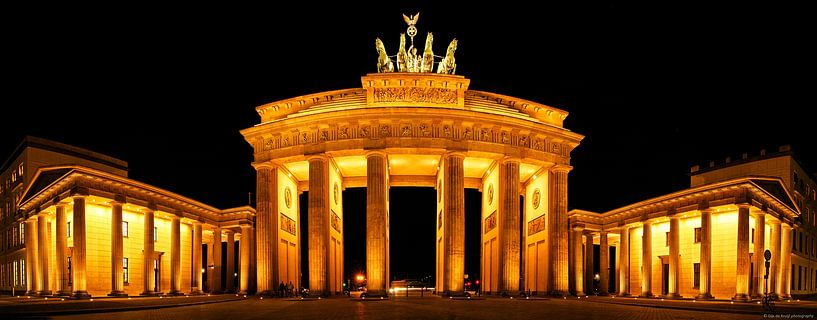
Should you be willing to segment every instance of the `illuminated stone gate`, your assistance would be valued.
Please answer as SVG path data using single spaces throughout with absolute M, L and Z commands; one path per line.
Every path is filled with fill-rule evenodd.
M 362 87 L 311 94 L 269 103 L 256 108 L 262 122 L 241 132 L 254 149 L 254 166 L 257 171 L 257 289 L 259 293 L 276 291 L 280 282 L 299 284 L 300 246 L 302 237 L 308 237 L 309 288 L 312 293 L 324 295 L 342 293 L 344 239 L 343 231 L 342 189 L 367 187 L 366 269 L 368 292 L 372 295 L 387 294 L 389 287 L 389 187 L 394 186 L 434 187 L 437 191 L 436 291 L 442 294 L 461 294 L 464 290 L 464 188 L 479 189 L 482 193 L 481 271 L 483 291 L 487 293 L 519 293 L 522 268 L 529 289 L 536 294 L 556 293 L 565 295 L 568 289 L 567 176 L 570 170 L 570 154 L 583 137 L 564 128 L 562 124 L 568 113 L 557 108 L 513 97 L 468 89 L 470 80 L 439 66 L 453 61 L 456 39 L 449 47 L 449 54 L 438 64 L 438 73 L 429 73 L 434 67 L 414 69 L 405 66 L 415 64 L 405 59 L 405 37 L 402 41 L 395 68 L 378 38 L 378 73 L 362 76 Z M 300 218 L 298 195 L 308 190 L 308 229 L 305 235 L 297 233 Z M 520 244 L 520 223 L 527 224 Z M 520 208 L 520 196 L 524 196 L 524 208 Z M 396 69 L 415 72 L 390 72 Z M 520 268 L 525 263 L 534 267 Z

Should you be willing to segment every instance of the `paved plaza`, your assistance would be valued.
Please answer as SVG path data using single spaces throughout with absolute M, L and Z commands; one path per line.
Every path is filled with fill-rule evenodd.
M 126 300 L 113 298 L 110 303 L 115 303 L 120 307 L 134 306 L 167 305 L 168 301 L 191 303 L 208 302 L 186 306 L 101 313 L 84 313 L 64 315 L 48 315 L 35 312 L 28 316 L 19 313 L 12 318 L 51 319 L 284 319 L 293 320 L 306 319 L 532 319 L 764 319 L 761 306 L 754 304 L 731 304 L 727 302 L 674 301 L 622 299 L 595 297 L 588 299 L 504 299 L 496 298 L 465 300 L 434 297 L 417 297 L 388 300 L 361 301 L 356 299 L 340 298 L 313 300 L 242 298 L 237 301 L 230 301 L 234 296 L 206 297 L 159 299 L 155 298 Z M 786 315 L 799 314 L 808 319 L 817 314 L 817 303 L 811 301 L 780 303 L 777 310 Z M 37 303 L 40 307 L 29 311 L 55 309 L 73 303 L 87 304 L 87 302 Z M 7 316 L 11 306 L 32 305 L 32 303 L 3 301 L 0 305 L 0 312 Z

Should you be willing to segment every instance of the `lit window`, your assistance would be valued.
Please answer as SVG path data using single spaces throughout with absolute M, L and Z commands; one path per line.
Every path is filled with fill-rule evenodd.
M 67 261 L 68 279 L 68 284 L 69 286 L 72 285 L 72 278 L 73 280 L 72 273 L 72 257 L 68 256 L 70 257 L 67 257 Z
M 25 164 L 21 163 L 18 168 L 18 174 L 21 178 L 24 174 L 24 165 Z
M 19 231 L 20 233 L 19 237 L 20 241 L 21 244 L 25 244 L 25 225 L 24 223 L 20 223 Z
M 669 246 L 670 242 L 670 232 L 666 232 L 665 242 L 665 246 Z
M 154 227 L 154 235 L 153 233 L 154 242 L 158 242 L 158 227 Z
M 20 267 L 21 281 L 21 286 L 25 286 L 27 281 L 26 276 L 26 268 L 25 259 L 21 259 L 20 262 Z
M 129 282 L 128 265 L 128 258 L 123 258 L 123 281 L 124 283 L 128 283 Z
M 753 228 L 751 229 L 750 238 L 750 243 L 754 244 L 755 233 L 755 229 Z
M 70 220 L 68 223 L 67 221 L 67 237 L 69 237 L 70 239 L 72 232 L 72 228 Z
M 13 272 L 14 272 L 13 276 L 14 286 L 19 286 L 19 266 L 18 261 L 15 260 L 13 263 Z
M 128 223 L 127 221 L 123 221 L 122 224 L 122 231 L 123 237 L 128 237 Z
M 701 233 L 702 229 L 699 227 L 694 229 L 694 243 L 700 243 L 701 241 Z

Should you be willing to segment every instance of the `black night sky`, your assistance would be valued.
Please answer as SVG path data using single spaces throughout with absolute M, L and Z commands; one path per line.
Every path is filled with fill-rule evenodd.
M 253 107 L 271 101 L 309 93 L 360 86 L 360 76 L 376 70 L 375 36 L 383 39 L 390 54 L 396 53 L 399 33 L 406 30 L 400 13 L 422 12 L 418 25 L 421 42 L 428 30 L 435 33 L 435 52 L 441 53 L 453 37 L 458 38 L 457 72 L 471 79 L 471 88 L 515 96 L 551 105 L 570 112 L 564 126 L 587 137 L 573 153 L 568 207 L 601 212 L 687 187 L 689 166 L 717 161 L 790 143 L 809 171 L 817 172 L 817 137 L 813 115 L 815 79 L 813 20 L 804 8 L 786 7 L 766 3 L 762 6 L 676 6 L 668 4 L 637 5 L 614 2 L 590 5 L 564 6 L 437 2 L 432 5 L 408 7 L 389 1 L 366 4 L 321 5 L 307 1 L 262 7 L 208 6 L 167 7 L 87 6 L 5 8 L 2 17 L 2 107 L 0 111 L 0 155 L 8 156 L 24 135 L 34 135 L 94 150 L 129 162 L 131 177 L 222 208 L 244 205 L 255 188 L 251 149 L 238 132 L 260 121 Z M 391 193 L 392 276 L 400 278 L 434 274 L 434 193 L 432 189 L 394 188 Z M 365 267 L 365 188 L 344 191 L 347 275 Z M 479 192 L 466 191 L 467 241 L 466 273 L 479 274 Z

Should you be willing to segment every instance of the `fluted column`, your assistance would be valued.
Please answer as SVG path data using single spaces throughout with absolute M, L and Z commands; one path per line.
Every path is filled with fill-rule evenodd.
M 680 217 L 678 214 L 670 215 L 669 264 L 669 280 L 667 297 L 673 299 L 681 298 L 679 291 L 679 272 L 680 264 L 679 266 L 680 248 Z
M 569 229 L 567 217 L 567 190 L 568 174 L 572 167 L 564 165 L 556 165 L 550 169 L 549 178 L 549 188 L 552 188 L 551 196 L 552 210 L 552 228 L 549 228 L 551 234 L 552 244 L 550 248 L 551 254 L 551 271 L 552 289 L 551 294 L 557 296 L 564 296 L 568 294 L 569 281 L 568 268 L 569 255 L 568 248 L 568 231 Z
M 68 287 L 67 256 L 67 216 L 65 212 L 65 206 L 67 205 L 59 202 L 56 206 L 56 237 L 55 241 L 56 245 L 56 262 L 55 266 L 56 270 L 55 276 L 57 295 L 66 296 L 72 294 Z
M 580 297 L 585 295 L 583 291 L 585 287 L 584 282 L 584 268 L 583 255 L 584 253 L 582 239 L 582 234 L 585 226 L 580 224 L 575 224 L 572 229 L 573 231 L 572 237 L 573 243 L 573 259 L 575 287 L 575 295 Z
M 630 296 L 630 265 L 629 232 L 630 228 L 627 226 L 623 226 L 620 231 L 620 240 L 619 255 L 620 259 L 619 263 L 618 286 L 618 296 Z
M 41 283 L 40 282 L 40 270 L 38 262 L 39 260 L 39 253 L 37 228 L 38 224 L 38 216 L 34 216 L 25 221 L 25 233 L 24 235 L 26 259 L 27 295 L 35 295 L 39 293 Z
M 520 226 L 519 167 L 519 160 L 504 160 L 499 163 L 499 235 L 499 266 L 498 289 L 500 293 L 515 295 L 519 293 L 520 270 Z
M 641 280 L 642 284 L 642 291 L 640 296 L 645 297 L 652 297 L 653 295 L 651 288 L 652 264 L 652 222 L 648 220 L 643 222 L 642 243 L 642 276 Z
M 50 253 L 50 242 L 48 236 L 48 217 L 47 212 L 41 212 L 38 216 L 37 238 L 38 250 L 39 284 L 40 282 L 39 294 L 43 296 L 52 294 L 51 286 L 49 282 L 49 277 L 50 271 L 49 267 Z
M 738 214 L 737 237 L 736 292 L 735 296 L 731 300 L 746 301 L 750 299 L 749 292 L 749 271 L 750 267 L 749 248 L 750 227 L 749 216 L 750 206 L 747 204 L 739 204 Z
M 463 165 L 464 155 L 460 153 L 450 153 L 445 155 L 443 186 L 444 195 L 443 199 L 444 229 L 444 283 L 443 292 L 453 295 L 458 295 L 464 293 L 464 235 L 465 231 L 464 220 L 464 169 Z
M 234 249 L 235 241 L 235 235 L 233 231 L 229 230 L 226 231 L 227 239 L 227 247 L 226 254 L 227 258 L 226 273 L 226 286 L 225 290 L 230 293 L 235 292 L 234 284 L 235 278 L 235 253 Z
M 249 290 L 249 286 L 251 257 L 251 243 L 252 239 L 251 234 L 251 230 L 252 226 L 248 224 L 240 226 L 241 230 L 241 237 L 239 243 L 240 258 L 239 289 L 239 293 L 243 294 L 247 294 Z
M 791 263 L 792 241 L 792 227 L 786 223 L 781 223 L 781 235 L 780 266 L 778 267 L 779 273 L 778 279 L 779 279 L 778 285 L 779 297 L 782 299 L 787 299 L 791 298 L 790 292 L 791 286 L 791 279 L 789 278 L 791 273 Z
M 78 298 L 90 298 L 90 294 L 87 291 L 86 264 L 86 212 L 85 196 L 74 196 L 72 229 L 73 227 L 72 275 L 73 297 Z
M 599 255 L 600 263 L 600 295 L 604 296 L 609 295 L 609 274 L 610 270 L 609 263 L 609 248 L 607 236 L 607 232 L 604 231 L 599 232 L 600 240 L 600 257 Z
M 111 273 L 112 279 L 111 292 L 107 295 L 112 296 L 118 296 L 127 295 L 124 291 L 124 280 L 123 261 L 124 257 L 123 252 L 123 220 L 122 203 L 117 201 L 110 201 L 111 209 Z
M 180 219 L 179 215 L 173 215 L 171 219 L 171 276 L 169 295 L 183 295 L 181 287 L 181 250 L 180 227 Z
M 154 211 L 151 209 L 147 209 L 143 211 L 143 232 L 144 236 L 143 243 L 143 291 L 140 295 L 152 295 L 156 294 L 154 267 L 154 250 L 155 246 L 154 237 Z
M 268 164 L 260 164 L 255 166 L 257 173 L 257 188 L 256 219 L 255 250 L 256 257 L 255 261 L 257 294 L 262 295 L 271 295 L 277 288 L 278 283 L 276 283 L 278 271 L 277 264 L 277 260 L 274 254 L 277 248 L 278 227 L 276 221 L 278 203 L 277 190 L 277 175 L 278 171 Z
M 387 237 L 388 212 L 388 166 L 386 154 L 382 152 L 369 152 L 367 156 L 367 195 L 366 238 L 367 290 L 370 295 L 387 295 L 389 283 L 386 273 L 387 267 L 387 249 L 389 245 Z
M 700 253 L 700 274 L 699 295 L 695 298 L 701 300 L 713 299 L 711 292 L 711 216 L 712 210 L 708 208 L 701 210 L 701 230 Z
M 308 242 L 309 266 L 309 286 L 311 294 L 320 295 L 330 295 L 328 274 L 329 226 L 329 159 L 325 156 L 313 156 L 309 160 L 308 226 L 309 238 Z
M 754 262 L 755 270 L 752 281 L 754 281 L 752 296 L 756 298 L 761 298 L 765 292 L 766 282 L 764 278 L 765 270 L 765 260 L 764 256 L 765 246 L 765 212 L 761 211 L 754 215 L 755 222 L 754 229 L 754 256 L 755 260 Z
M 781 237 L 782 233 L 781 222 L 775 219 L 770 219 L 771 231 L 770 238 L 771 244 L 770 249 L 772 256 L 770 261 L 769 280 L 769 291 L 776 299 L 780 296 L 782 291 L 779 286 L 780 282 L 780 273 L 782 257 L 781 252 Z
M 585 287 L 584 292 L 589 295 L 594 294 L 594 290 L 593 286 L 594 280 L 593 266 L 594 262 L 593 255 L 594 255 L 593 248 L 594 247 L 593 234 L 588 232 L 584 234 L 585 239 L 584 254 L 584 271 Z
M 212 282 L 211 293 L 223 293 L 223 288 L 221 284 L 221 277 L 223 265 L 222 264 L 222 232 L 221 228 L 217 226 L 213 229 L 212 248 L 213 263 Z
M 193 224 L 192 264 L 193 267 L 191 283 L 191 294 L 201 294 L 202 292 L 202 224 L 198 221 L 194 221 Z

